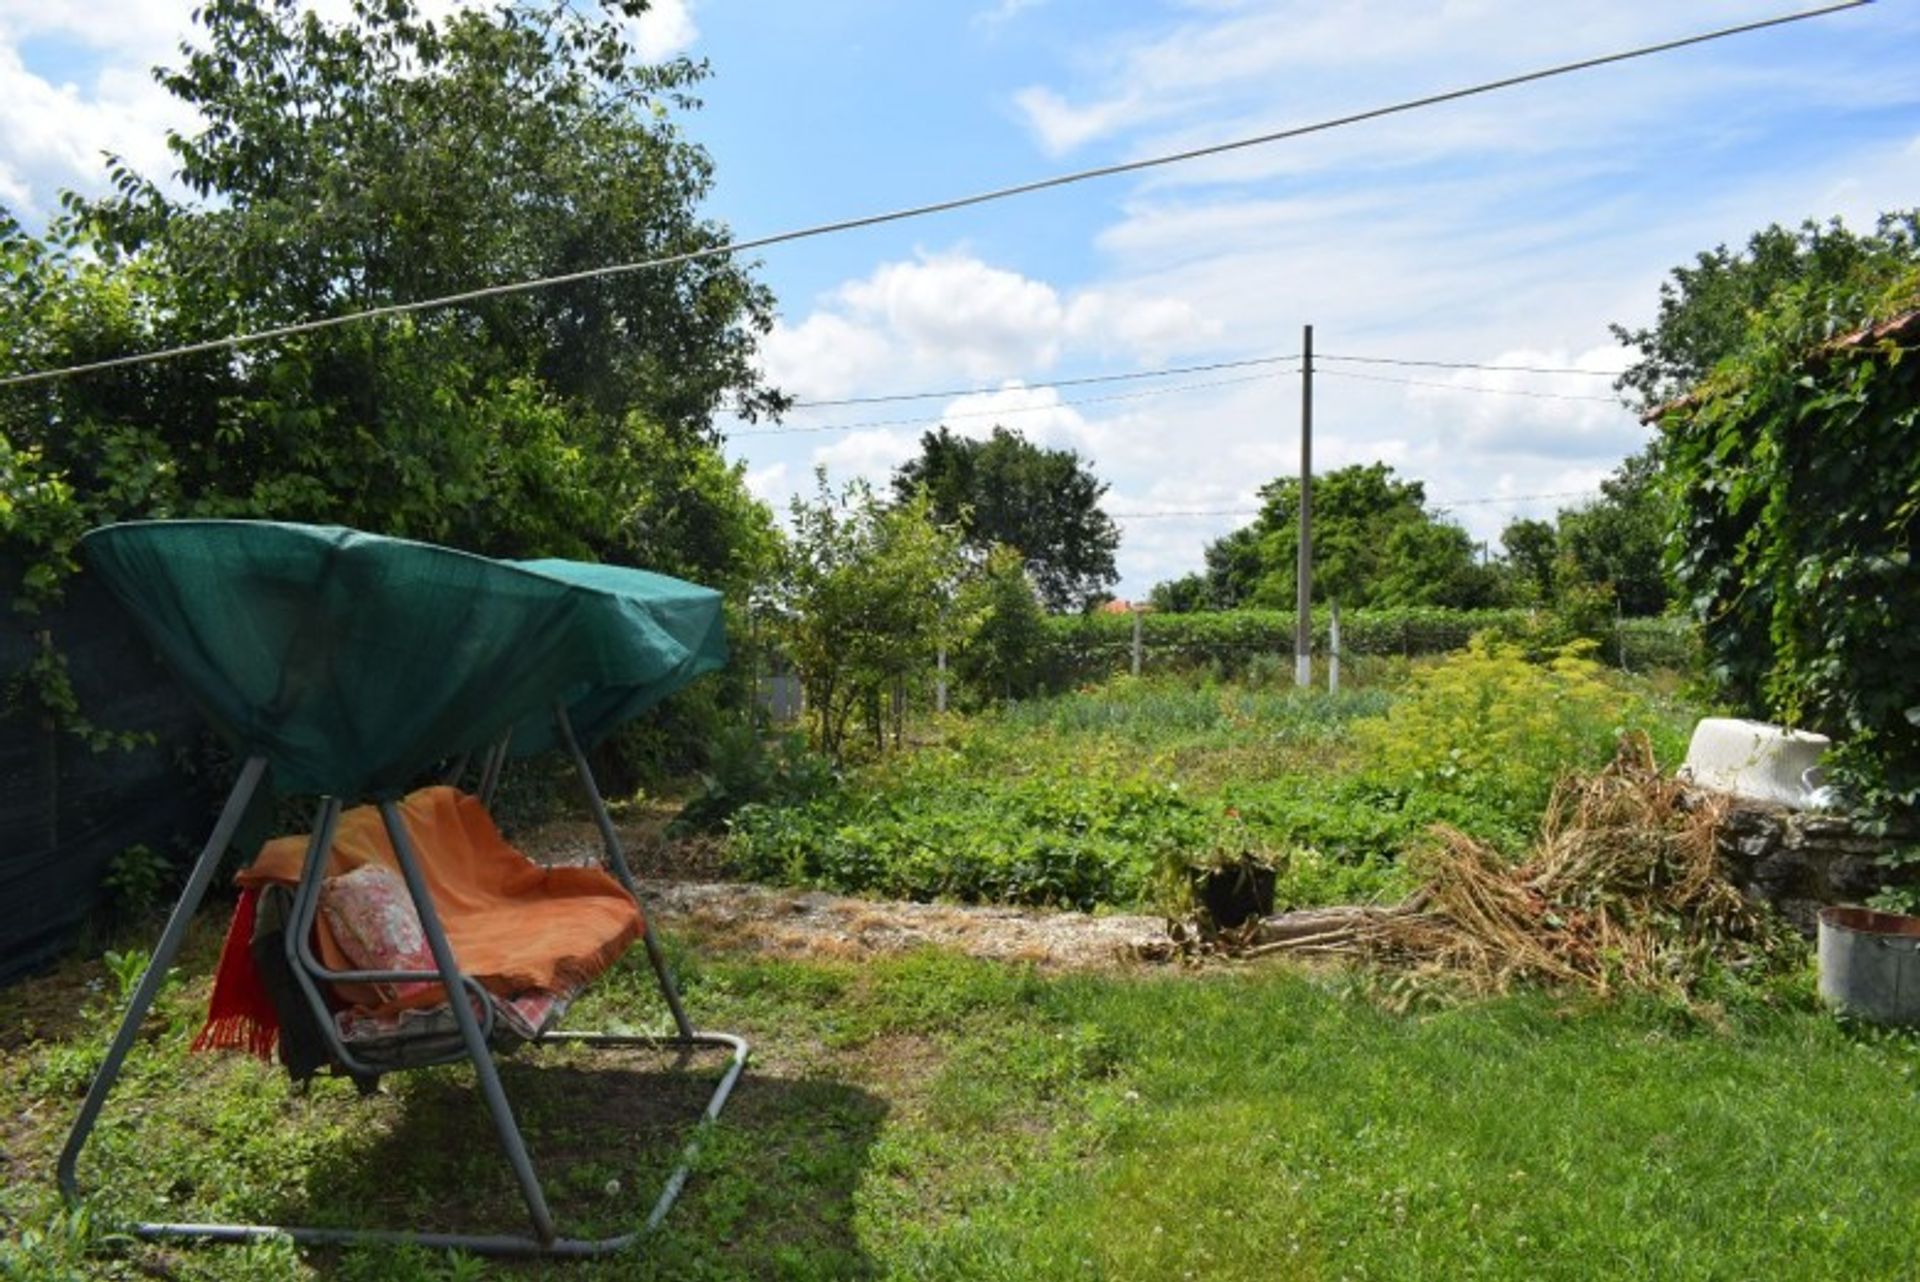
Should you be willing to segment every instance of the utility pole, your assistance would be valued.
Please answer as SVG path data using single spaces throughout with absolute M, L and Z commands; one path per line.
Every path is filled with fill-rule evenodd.
M 1303 326 L 1302 352 L 1301 455 L 1298 520 L 1297 606 L 1295 650 L 1296 662 L 1296 686 L 1304 688 L 1311 684 L 1311 620 L 1310 612 L 1312 553 L 1311 524 L 1313 325 Z

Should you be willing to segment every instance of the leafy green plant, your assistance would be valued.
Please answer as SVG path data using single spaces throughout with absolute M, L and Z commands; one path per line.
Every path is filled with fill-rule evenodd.
M 1567 647 L 1543 664 L 1530 661 L 1518 647 L 1482 636 L 1462 651 L 1416 673 L 1407 691 L 1384 716 L 1354 726 L 1355 745 L 1369 761 L 1366 773 L 1386 790 L 1485 806 L 1505 831 L 1486 835 L 1516 855 L 1542 812 L 1555 782 L 1569 770 L 1598 767 L 1609 758 L 1621 733 L 1635 727 L 1652 731 L 1660 759 L 1674 761 L 1681 731 L 1640 700 L 1625 698 L 1607 682 L 1604 670 L 1590 658 L 1591 642 Z
M 95 1224 L 91 1209 L 83 1206 L 53 1211 L 42 1223 L 21 1228 L 16 1234 L 0 1238 L 0 1278 L 8 1282 L 89 1282 L 98 1275 L 90 1256 L 97 1251 L 119 1247 L 131 1241 L 126 1235 L 101 1232 Z
M 801 806 L 827 794 L 838 782 L 839 773 L 829 758 L 810 749 L 804 735 L 796 732 L 768 737 L 751 725 L 737 723 L 721 730 L 710 743 L 710 766 L 699 775 L 702 790 L 686 803 L 671 828 L 677 833 L 712 831 L 723 827 L 744 805 Z
M 137 844 L 122 850 L 110 863 L 104 882 L 113 911 L 122 918 L 130 920 L 144 917 L 159 903 L 162 890 L 172 873 L 170 861 L 147 845 Z
M 120 1006 L 130 1000 L 136 987 L 144 975 L 150 962 L 150 956 L 145 950 L 130 949 L 125 951 L 109 950 L 102 957 L 114 985 L 114 1003 Z
M 995 546 L 960 586 L 953 612 L 960 621 L 961 643 L 956 656 L 956 671 L 976 702 L 1024 697 L 1033 693 L 1040 670 L 1045 637 L 1045 616 L 1022 555 L 1011 547 Z

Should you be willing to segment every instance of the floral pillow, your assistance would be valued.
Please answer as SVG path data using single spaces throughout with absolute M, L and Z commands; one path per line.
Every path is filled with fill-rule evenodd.
M 368 864 L 322 882 L 318 905 L 337 944 L 355 967 L 370 970 L 419 970 L 431 972 L 437 969 L 423 931 L 420 919 L 402 879 L 395 872 L 376 864 Z M 406 999 L 439 986 L 426 980 L 376 985 L 384 1001 Z

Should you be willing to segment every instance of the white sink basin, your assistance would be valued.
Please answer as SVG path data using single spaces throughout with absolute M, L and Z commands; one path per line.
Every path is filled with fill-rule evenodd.
M 1825 804 L 1818 761 L 1831 745 L 1828 737 L 1766 723 L 1728 718 L 1710 718 L 1700 721 L 1692 737 L 1682 775 L 1698 787 L 1749 799 L 1799 808 L 1819 808 Z

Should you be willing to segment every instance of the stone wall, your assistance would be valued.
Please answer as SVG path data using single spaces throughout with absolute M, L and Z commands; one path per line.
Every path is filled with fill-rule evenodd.
M 1719 848 L 1732 879 L 1748 897 L 1774 904 L 1787 919 L 1810 936 L 1814 933 L 1818 909 L 1829 904 L 1860 904 L 1890 884 L 1914 885 L 1918 869 L 1884 867 L 1881 857 L 1898 846 L 1920 844 L 1920 828 L 1897 828 L 1884 835 L 1863 831 L 1844 815 L 1793 810 L 1765 803 L 1733 799 L 1719 833 Z

